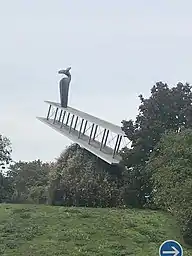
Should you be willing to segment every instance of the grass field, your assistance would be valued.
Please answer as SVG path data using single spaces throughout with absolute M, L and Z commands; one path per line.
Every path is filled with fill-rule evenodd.
M 159 212 L 144 210 L 128 210 L 106 209 L 74 208 L 55 207 L 39 205 L 40 206 L 30 205 L 8 205 L 2 204 L 0 207 L 0 255 L 9 256 L 41 256 L 66 255 L 71 256 L 75 255 L 82 256 L 90 255 L 126 256 L 154 256 L 159 255 L 158 252 L 159 245 L 165 240 L 170 239 L 175 239 L 181 242 L 180 234 L 175 221 L 171 216 Z M 188 249 L 184 246 L 184 256 L 192 255 L 192 249 Z

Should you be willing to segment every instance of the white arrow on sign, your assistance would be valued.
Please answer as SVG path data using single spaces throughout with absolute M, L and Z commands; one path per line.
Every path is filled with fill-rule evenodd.
M 170 247 L 174 250 L 172 251 L 163 251 L 163 254 L 173 254 L 173 256 L 177 256 L 180 252 L 173 246 Z

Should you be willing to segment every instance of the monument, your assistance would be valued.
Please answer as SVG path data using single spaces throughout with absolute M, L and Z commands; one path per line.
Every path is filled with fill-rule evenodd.
M 87 150 L 98 158 L 102 159 L 109 164 L 118 164 L 122 159 L 120 153 L 120 149 L 126 146 L 124 141 L 126 136 L 124 132 L 121 127 L 77 109 L 68 106 L 68 100 L 69 88 L 71 80 L 71 75 L 70 73 L 71 67 L 63 70 L 58 71 L 59 74 L 66 75 L 60 80 L 59 84 L 60 98 L 60 103 L 48 101 L 44 101 L 49 105 L 48 111 L 46 117 L 38 117 L 39 120 L 49 126 L 53 129 L 60 133 Z M 97 104 L 97 98 L 96 101 Z
M 71 80 L 71 75 L 70 73 L 71 67 L 68 68 L 64 70 L 61 70 L 57 73 L 62 74 L 66 75 L 67 76 L 61 79 L 59 84 L 60 90 L 60 99 L 61 107 L 67 108 L 68 104 L 68 99 L 69 87 Z

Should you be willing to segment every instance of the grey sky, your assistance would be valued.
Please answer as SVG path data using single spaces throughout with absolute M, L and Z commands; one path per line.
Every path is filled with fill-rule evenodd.
M 58 69 L 72 65 L 72 79 L 69 105 L 118 124 L 124 119 L 134 118 L 137 112 L 139 101 L 137 96 L 141 93 L 145 96 L 149 96 L 149 91 L 155 82 L 161 80 L 173 85 L 179 81 L 192 82 L 192 18 L 191 14 L 192 4 L 190 0 L 181 1 L 173 0 L 149 1 L 118 0 L 120 1 L 104 0 L 91 1 L 87 0 L 72 0 L 68 1 L 62 0 L 16 0 L 0 0 L 0 107 L 1 111 L 0 124 L 0 133 L 10 138 L 13 145 L 13 160 L 31 160 L 39 158 L 43 160 L 53 160 L 71 142 L 36 120 L 36 116 L 44 116 L 47 109 L 44 100 L 58 101 L 59 97 L 58 90 L 58 82 L 60 77 L 57 73 Z

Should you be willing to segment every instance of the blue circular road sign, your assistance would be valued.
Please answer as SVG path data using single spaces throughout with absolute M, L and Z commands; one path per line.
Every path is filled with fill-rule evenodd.
M 163 242 L 160 247 L 159 250 L 159 256 L 183 256 L 183 251 L 182 246 L 176 241 L 172 240 L 168 240 L 164 242 Z

